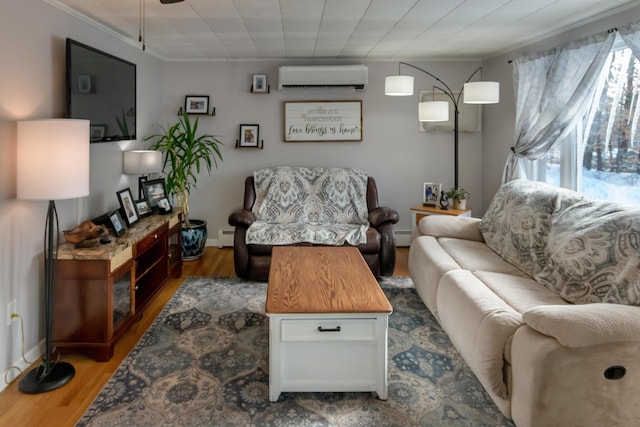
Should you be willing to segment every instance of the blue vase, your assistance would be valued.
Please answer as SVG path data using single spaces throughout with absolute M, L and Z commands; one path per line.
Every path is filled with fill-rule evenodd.
M 190 220 L 189 225 L 183 224 L 182 227 L 182 259 L 187 261 L 199 259 L 203 253 L 207 238 L 207 222 L 203 220 Z

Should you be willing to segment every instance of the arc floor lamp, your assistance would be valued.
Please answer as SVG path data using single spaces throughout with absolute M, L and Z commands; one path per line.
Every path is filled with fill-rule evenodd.
M 466 80 L 462 90 L 456 95 L 452 89 L 443 81 L 433 74 L 417 66 L 403 62 L 398 63 L 398 75 L 386 76 L 385 81 L 385 95 L 394 96 L 412 96 L 414 92 L 414 76 L 400 75 L 400 66 L 404 65 L 420 71 L 435 79 L 442 86 L 434 85 L 433 88 L 443 92 L 452 102 L 454 109 L 454 186 L 459 188 L 458 175 L 459 137 L 459 105 L 462 95 L 464 103 L 473 104 L 493 104 L 499 102 L 499 83 L 490 81 L 470 81 L 477 73 L 482 71 L 482 67 L 477 68 Z M 418 102 L 418 116 L 420 121 L 440 122 L 449 120 L 449 101 L 432 101 Z
M 44 238 L 44 298 L 45 320 L 45 354 L 39 366 L 31 370 L 20 380 L 19 387 L 21 392 L 33 394 L 46 392 L 59 388 L 71 380 L 75 373 L 75 369 L 70 363 L 52 359 L 53 300 L 54 272 L 59 236 L 58 218 L 54 200 L 78 198 L 89 194 L 90 133 L 88 120 L 54 119 L 19 121 L 17 125 L 17 197 L 21 199 L 48 201 Z

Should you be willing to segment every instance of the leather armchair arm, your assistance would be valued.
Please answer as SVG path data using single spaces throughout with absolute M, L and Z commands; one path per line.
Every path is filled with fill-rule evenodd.
M 249 210 L 242 208 L 243 209 L 238 209 L 230 214 L 228 219 L 229 225 L 236 227 L 243 227 L 248 228 L 256 219 L 253 213 Z
M 390 208 L 386 207 L 378 207 L 368 212 L 369 214 L 368 218 L 369 222 L 373 227 L 377 227 L 387 222 L 394 224 L 399 221 L 399 217 L 398 213 L 394 210 Z

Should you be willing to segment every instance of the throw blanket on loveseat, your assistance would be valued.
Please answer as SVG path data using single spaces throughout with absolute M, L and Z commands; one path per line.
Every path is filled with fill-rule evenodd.
M 254 175 L 256 198 L 252 211 L 257 220 L 247 229 L 246 244 L 283 245 L 305 242 L 326 245 L 343 245 L 345 242 L 353 246 L 366 243 L 366 233 L 369 226 L 366 197 L 367 183 L 367 173 L 360 169 L 285 167 L 259 169 Z

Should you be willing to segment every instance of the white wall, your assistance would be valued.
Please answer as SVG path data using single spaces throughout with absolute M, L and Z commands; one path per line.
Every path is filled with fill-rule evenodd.
M 219 228 L 227 228 L 227 215 L 241 204 L 244 178 L 257 168 L 276 165 L 320 165 L 362 167 L 377 179 L 381 202 L 397 210 L 401 217 L 397 230 L 410 230 L 409 207 L 421 202 L 422 182 L 441 181 L 446 189 L 453 185 L 453 137 L 451 133 L 418 133 L 417 93 L 420 88 L 430 89 L 434 82 L 424 74 L 403 70 L 416 76 L 416 95 L 408 98 L 384 97 L 384 76 L 397 73 L 397 62 L 369 63 L 369 86 L 367 92 L 350 94 L 317 92 L 290 94 L 274 90 L 268 96 L 249 93 L 252 74 L 267 73 L 273 90 L 277 86 L 277 63 L 222 62 L 218 63 L 162 63 L 128 44 L 38 0 L 3 0 L 0 4 L 0 56 L 4 60 L 0 72 L 0 246 L 0 371 L 21 360 L 19 325 L 5 326 L 7 304 L 15 299 L 25 322 L 25 348 L 31 350 L 30 359 L 38 358 L 43 332 L 42 276 L 43 236 L 46 202 L 17 201 L 15 188 L 16 120 L 64 116 L 65 38 L 69 37 L 137 64 L 138 141 L 91 145 L 91 194 L 83 199 L 57 202 L 61 229 L 67 229 L 118 206 L 116 191 L 129 186 L 137 192 L 136 178 L 122 174 L 122 151 L 149 146 L 141 139 L 159 129 L 150 126 L 156 121 L 164 125 L 177 121 L 176 113 L 187 94 L 207 94 L 218 111 L 215 117 L 201 119 L 202 131 L 222 135 L 224 160 L 213 177 L 203 176 L 192 196 L 192 216 L 207 219 L 212 238 Z M 363 99 L 364 141 L 359 143 L 284 143 L 282 135 L 282 109 L 284 100 L 324 100 L 329 99 Z M 481 133 L 461 135 L 460 181 L 476 198 L 481 192 Z M 451 87 L 458 88 L 479 63 L 416 63 L 443 78 Z M 260 136 L 265 142 L 265 150 L 235 150 L 234 146 L 241 123 L 260 124 Z
M 237 62 L 232 63 L 171 63 L 165 65 L 165 81 L 161 123 L 164 127 L 177 121 L 176 112 L 187 94 L 209 95 L 211 105 L 216 107 L 216 117 L 200 117 L 199 121 L 202 131 L 218 135 L 225 144 L 222 151 L 224 160 L 211 178 L 202 173 L 191 199 L 191 218 L 207 219 L 210 239 L 217 238 L 217 229 L 231 229 L 227 222 L 229 213 L 242 204 L 244 179 L 257 168 L 284 165 L 361 167 L 377 180 L 381 204 L 397 209 L 401 218 L 396 230 L 411 230 L 409 207 L 421 203 L 422 184 L 426 181 L 442 182 L 447 189 L 453 185 L 453 132 L 420 133 L 417 118 L 418 93 L 420 88 L 430 89 L 434 81 L 424 74 L 403 66 L 402 72 L 416 76 L 416 94 L 412 97 L 389 97 L 384 95 L 384 77 L 397 73 L 398 65 L 394 62 L 368 62 L 369 84 L 366 91 L 353 93 L 308 91 L 282 92 L 277 90 L 277 67 L 285 63 L 259 63 Z M 363 100 L 363 124 L 364 134 L 362 142 L 317 142 L 299 143 L 283 142 L 283 102 L 289 100 L 354 100 Z M 482 142 L 481 133 L 460 133 L 460 183 L 472 193 L 472 201 L 481 200 Z M 474 62 L 416 64 L 445 79 L 452 88 L 461 88 L 464 81 L 479 64 Z M 264 140 L 264 150 L 239 150 L 234 148 L 241 124 L 260 124 L 260 138 Z M 267 74 L 272 89 L 270 94 L 251 94 L 250 90 L 252 74 Z
M 483 168 L 482 181 L 484 199 L 483 207 L 487 207 L 492 197 L 500 185 L 503 170 L 510 148 L 514 142 L 515 107 L 513 81 L 513 66 L 507 61 L 529 54 L 542 51 L 564 43 L 631 23 L 640 21 L 640 5 L 602 19 L 594 20 L 590 23 L 574 28 L 556 36 L 528 45 L 519 49 L 483 62 L 484 75 L 501 83 L 501 102 L 494 109 L 485 109 L 485 130 L 483 134 L 484 148 L 482 160 Z
M 147 132 L 153 117 L 157 119 L 162 87 L 162 64 L 148 55 L 38 0 L 2 0 L 0 7 L 0 57 L 2 61 L 0 68 L 0 373 L 21 360 L 20 330 L 17 322 L 10 327 L 6 326 L 7 304 L 15 298 L 18 312 L 24 317 L 25 347 L 34 351 L 27 358 L 34 359 L 40 354 L 37 345 L 43 338 L 43 316 L 42 289 L 43 237 L 47 203 L 16 200 L 16 121 L 24 119 L 65 117 L 64 81 L 65 77 L 65 38 L 70 37 L 138 64 L 138 133 Z M 56 202 L 61 229 L 71 228 L 83 220 L 97 215 L 117 206 L 116 190 L 135 184 L 135 177 L 122 175 L 122 150 L 142 146 L 137 141 L 91 145 L 91 195 L 82 199 Z M 0 390 L 6 385 L 0 381 Z

